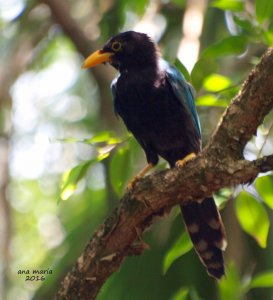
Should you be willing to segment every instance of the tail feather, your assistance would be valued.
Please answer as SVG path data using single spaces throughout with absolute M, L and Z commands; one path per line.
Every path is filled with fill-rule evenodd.
M 185 205 L 181 205 L 181 209 L 184 221 L 194 246 L 195 250 L 199 256 L 201 261 L 206 268 L 209 275 L 215 278 L 220 279 L 225 273 L 223 253 L 227 245 L 225 230 L 220 215 L 213 198 L 212 197 L 204 199 L 201 203 L 195 202 L 188 203 Z

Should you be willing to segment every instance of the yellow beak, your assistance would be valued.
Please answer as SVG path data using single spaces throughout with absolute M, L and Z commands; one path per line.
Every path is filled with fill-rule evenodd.
M 110 56 L 114 53 L 106 52 L 101 52 L 101 50 L 97 50 L 89 56 L 87 58 L 84 62 L 82 66 L 82 68 L 90 68 L 102 63 L 107 62 L 109 62 L 110 58 Z

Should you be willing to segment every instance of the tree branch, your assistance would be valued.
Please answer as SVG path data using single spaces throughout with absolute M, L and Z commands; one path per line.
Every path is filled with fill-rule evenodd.
M 212 156 L 217 155 L 221 159 L 228 156 L 236 158 L 242 158 L 244 149 L 246 144 L 256 132 L 258 125 L 261 124 L 264 118 L 272 108 L 273 95 L 269 93 L 273 90 L 272 84 L 273 76 L 273 72 L 267 67 L 272 67 L 272 49 L 268 49 L 257 66 L 253 69 L 246 81 L 244 82 L 240 91 L 234 99 L 223 115 L 221 122 L 207 147 Z M 221 152 L 224 145 L 225 152 Z
M 244 83 L 241 90 L 226 110 L 219 125 L 204 151 L 182 169 L 176 168 L 159 172 L 146 177 L 139 181 L 132 192 L 126 192 L 120 202 L 119 206 L 100 227 L 89 242 L 84 251 L 73 268 L 67 275 L 61 285 L 55 299 L 94 299 L 107 278 L 119 268 L 125 256 L 141 254 L 145 249 L 145 244 L 138 239 L 142 232 L 154 222 L 155 217 L 162 215 L 175 205 L 187 201 L 195 201 L 200 200 L 223 187 L 252 182 L 259 173 L 273 170 L 273 154 L 253 161 L 248 161 L 243 158 L 243 151 L 245 146 L 269 112 L 273 107 L 273 49 L 269 49 Z

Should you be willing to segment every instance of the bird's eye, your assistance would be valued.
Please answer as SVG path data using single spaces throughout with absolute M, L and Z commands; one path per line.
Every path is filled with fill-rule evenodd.
M 119 42 L 116 41 L 112 43 L 111 47 L 113 51 L 117 52 L 121 50 L 122 46 L 123 45 Z

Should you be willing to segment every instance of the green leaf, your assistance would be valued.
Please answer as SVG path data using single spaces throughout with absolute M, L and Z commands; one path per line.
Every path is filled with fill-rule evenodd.
M 186 253 L 192 249 L 192 243 L 189 236 L 187 232 L 185 231 L 171 247 L 166 254 L 164 258 L 163 265 L 163 274 L 167 274 L 166 273 L 175 260 L 176 260 Z
M 229 200 L 233 193 L 233 190 L 230 188 L 223 188 L 218 191 L 219 192 L 214 193 L 214 199 L 218 208 L 221 210 L 226 204 L 228 200 Z
M 269 220 L 268 215 L 265 209 L 261 203 L 257 201 L 251 196 L 245 192 L 241 192 L 237 198 L 235 203 L 236 213 L 239 221 L 244 231 L 251 235 L 259 243 L 260 247 L 265 248 L 267 243 L 267 239 L 269 228 Z
M 212 7 L 216 7 L 223 10 L 228 10 L 232 11 L 239 12 L 244 10 L 244 2 L 239 0 L 215 0 L 217 1 L 213 1 L 211 4 Z
M 186 300 L 188 295 L 189 295 L 189 288 L 184 288 L 184 287 L 180 289 L 174 294 L 174 296 L 170 299 L 173 300 Z
M 130 160 L 130 152 L 128 148 L 128 146 L 127 146 L 117 150 L 114 154 L 110 163 L 110 180 L 113 188 L 119 197 L 122 193 L 125 185 L 127 184 L 128 178 L 131 172 L 129 167 L 128 169 L 128 165 Z
M 203 85 L 206 90 L 212 92 L 218 92 L 227 88 L 230 87 L 231 83 L 230 79 L 228 77 L 218 74 L 211 74 L 205 79 Z
M 86 173 L 91 164 L 95 162 L 94 160 L 89 160 L 81 163 L 75 167 L 68 171 L 63 174 L 62 179 L 60 196 L 61 200 L 68 200 L 76 190 L 77 184 L 83 177 Z
M 74 193 L 77 187 L 78 182 L 84 177 L 87 171 L 91 165 L 101 161 L 107 158 L 110 154 L 113 147 L 108 146 L 109 149 L 101 148 L 99 150 L 99 155 L 95 158 L 91 160 L 85 161 L 76 166 L 70 170 L 64 173 L 61 180 L 61 184 L 60 199 L 63 200 L 68 200 Z
M 269 46 L 273 46 L 273 32 L 271 31 L 266 31 L 262 33 L 262 36 L 265 43 Z
M 273 176 L 271 175 L 267 175 L 269 176 L 262 176 L 256 179 L 255 184 L 257 190 L 264 201 L 272 210 L 273 208 Z
M 220 300 L 230 300 L 230 299 L 234 300 L 238 300 L 242 299 L 242 295 L 241 294 L 242 290 L 241 287 L 242 285 L 238 271 L 233 263 L 232 263 L 228 265 L 227 269 L 226 276 L 222 277 L 220 281 L 218 286 L 219 288 Z
M 249 289 L 254 288 L 266 288 L 273 287 L 273 270 L 271 270 L 259 274 L 253 277 L 249 285 Z
M 187 69 L 186 68 L 178 58 L 177 57 L 174 64 L 177 68 L 184 76 L 187 81 L 190 81 L 190 75 Z
M 259 23 L 261 23 L 272 16 L 273 14 L 273 1 L 269 0 L 256 0 L 256 17 Z
M 206 59 L 199 59 L 194 66 L 192 71 L 191 74 L 192 83 L 195 89 L 198 90 L 202 87 L 203 82 L 207 76 L 208 76 L 213 73 L 217 72 L 218 66 L 218 64 L 214 61 L 216 60 Z
M 197 106 L 211 106 L 222 107 L 226 107 L 228 105 L 228 101 L 227 101 L 224 99 L 220 99 L 214 95 L 212 94 L 207 94 L 202 96 L 201 96 L 197 98 L 195 102 Z
M 230 36 L 232 37 L 227 37 L 216 43 L 206 48 L 201 55 L 202 58 L 215 58 L 230 55 L 237 55 L 241 54 L 246 50 L 248 39 L 244 36 Z
M 70 137 L 66 138 L 62 138 L 52 139 L 49 141 L 53 142 L 68 143 L 76 143 L 81 142 L 83 141 L 76 138 Z
M 93 137 L 85 139 L 80 139 L 71 137 L 67 138 L 57 139 L 55 140 L 59 142 L 74 143 L 83 143 L 95 146 L 98 146 L 95 144 L 105 143 L 108 145 L 112 145 L 121 143 L 127 139 L 128 137 L 123 138 L 117 137 L 115 136 L 113 132 L 109 131 L 103 131 L 94 135 Z
M 251 33 L 253 36 L 253 30 L 254 32 L 255 28 L 254 24 L 250 21 L 244 18 L 240 15 L 241 16 L 234 15 L 233 18 L 234 21 L 236 25 L 237 25 L 246 31 Z
M 96 134 L 92 137 L 89 139 L 84 139 L 85 143 L 91 144 L 107 142 L 113 137 L 113 133 L 108 131 L 104 131 L 100 132 Z

